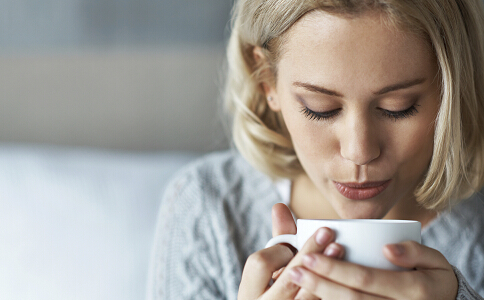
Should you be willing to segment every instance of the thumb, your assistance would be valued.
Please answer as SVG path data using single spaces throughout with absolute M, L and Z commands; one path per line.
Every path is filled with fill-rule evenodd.
M 447 269 L 451 270 L 452 268 L 444 256 L 438 251 L 415 242 L 411 241 L 402 242 L 402 243 L 386 245 L 383 250 L 384 254 L 389 261 L 398 266 L 409 269 Z
M 296 234 L 297 231 L 295 222 L 291 212 L 289 208 L 285 204 L 281 203 L 276 203 L 272 208 L 272 233 L 273 237 L 278 236 L 284 234 Z

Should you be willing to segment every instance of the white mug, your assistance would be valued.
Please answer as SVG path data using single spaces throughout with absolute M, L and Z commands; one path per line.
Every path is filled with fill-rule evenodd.
M 344 220 L 321 220 L 297 219 L 297 234 L 293 235 L 289 234 L 277 236 L 273 238 L 267 243 L 266 248 L 282 243 L 287 243 L 293 246 L 299 251 L 310 237 L 321 227 L 327 227 L 331 229 L 335 232 L 335 242 L 341 245 L 345 248 L 345 255 L 344 260 L 357 264 L 369 267 L 391 270 L 402 270 L 402 268 L 395 266 L 386 259 L 382 252 L 385 245 L 398 243 L 411 240 L 416 242 L 421 243 L 421 223 L 417 221 L 403 220 L 346 219 Z

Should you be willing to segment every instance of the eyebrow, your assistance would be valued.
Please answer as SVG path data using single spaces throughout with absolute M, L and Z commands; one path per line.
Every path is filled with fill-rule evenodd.
M 425 82 L 427 80 L 424 78 L 419 78 L 407 81 L 406 81 L 392 85 L 385 87 L 380 90 L 376 92 L 373 93 L 376 95 L 382 95 L 393 91 L 410 88 L 416 85 L 419 85 Z
M 377 95 L 381 95 L 398 90 L 405 89 L 424 83 L 427 80 L 424 78 L 417 78 L 388 86 L 381 89 L 373 93 L 373 94 Z M 315 92 L 325 94 L 330 96 L 343 97 L 343 95 L 333 90 L 328 89 L 321 86 L 314 85 L 309 83 L 299 82 L 297 81 L 292 84 L 295 86 L 304 88 L 311 92 Z
M 325 94 L 331 96 L 342 97 L 344 96 L 335 91 L 311 84 L 302 82 L 294 82 L 293 85 L 298 87 L 302 87 L 309 91 L 319 93 Z

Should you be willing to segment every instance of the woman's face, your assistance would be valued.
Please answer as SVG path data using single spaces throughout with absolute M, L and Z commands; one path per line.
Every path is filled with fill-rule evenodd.
M 396 204 L 414 199 L 413 192 L 428 168 L 433 150 L 434 123 L 440 102 L 440 92 L 436 60 L 428 43 L 424 40 L 408 32 L 399 30 L 384 23 L 379 13 L 366 13 L 354 18 L 332 15 L 318 10 L 305 16 L 289 29 L 278 66 L 278 75 L 275 87 L 265 86 L 267 95 L 274 99 L 268 103 L 272 110 L 281 111 L 293 142 L 296 153 L 306 173 L 318 190 L 342 218 L 383 218 Z

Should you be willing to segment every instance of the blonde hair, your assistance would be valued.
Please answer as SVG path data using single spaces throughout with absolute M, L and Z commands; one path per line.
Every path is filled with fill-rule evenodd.
M 374 9 L 381 11 L 392 24 L 420 35 L 431 43 L 439 65 L 441 82 L 441 105 L 436 121 L 433 156 L 427 174 L 415 192 L 418 202 L 428 209 L 441 210 L 450 207 L 480 189 L 484 184 L 484 115 L 484 93 L 484 11 L 481 0 L 421 0 L 417 1 L 379 0 L 239 0 L 233 10 L 232 31 L 228 47 L 228 71 L 225 96 L 226 106 L 233 114 L 233 137 L 236 147 L 251 164 L 273 178 L 293 178 L 304 172 L 295 153 L 290 137 L 281 114 L 273 112 L 269 107 L 260 83 L 267 82 L 275 83 L 274 79 L 277 75 L 277 64 L 284 44 L 285 32 L 304 15 L 314 10 L 320 10 L 340 14 L 357 14 Z M 253 54 L 255 47 L 260 48 L 265 58 L 263 62 L 256 61 Z

